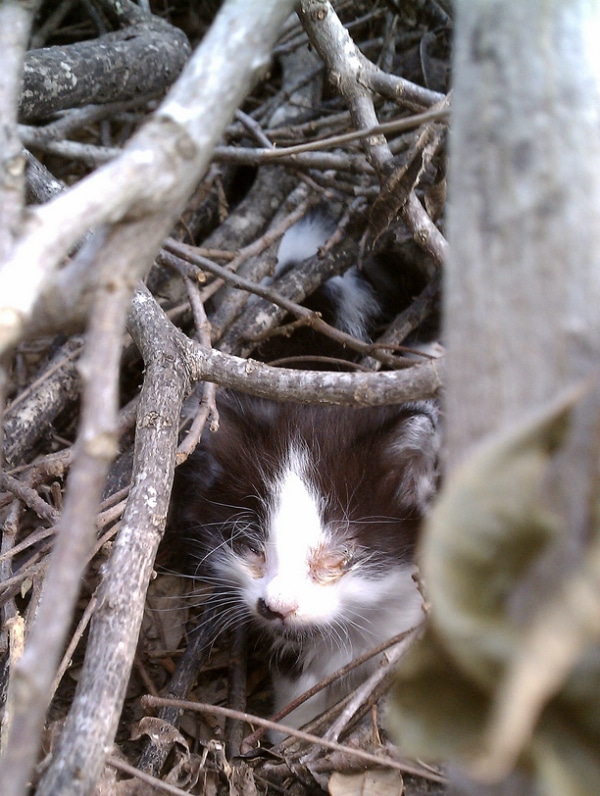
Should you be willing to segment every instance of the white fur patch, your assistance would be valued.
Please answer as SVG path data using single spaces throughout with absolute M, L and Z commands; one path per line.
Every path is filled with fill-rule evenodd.
M 335 316 L 336 318 L 335 327 L 364 341 L 368 341 L 367 327 L 379 311 L 380 307 L 377 299 L 367 282 L 361 278 L 356 267 L 352 267 L 342 275 L 332 277 L 324 283 L 324 288 L 330 295 L 336 306 Z
M 319 547 L 324 540 L 319 499 L 309 487 L 303 475 L 306 467 L 305 455 L 298 451 L 293 451 L 290 455 L 287 467 L 276 485 L 274 502 L 269 520 L 266 547 L 266 567 L 264 599 L 271 610 L 296 619 L 309 619 L 311 598 L 314 585 L 310 582 L 308 565 L 311 552 Z
M 332 231 L 332 224 L 326 217 L 313 214 L 305 217 L 286 231 L 282 238 L 279 246 L 277 264 L 275 270 L 276 277 L 291 263 L 300 262 L 317 254 L 319 248 L 324 245 Z

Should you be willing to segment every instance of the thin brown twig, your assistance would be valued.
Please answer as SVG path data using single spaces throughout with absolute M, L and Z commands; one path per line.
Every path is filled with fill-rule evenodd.
M 61 660 L 51 687 L 51 694 L 53 698 L 64 675 L 71 664 L 73 655 L 91 619 L 97 604 L 97 600 L 94 594 L 88 602 Z
M 338 680 L 344 677 L 358 667 L 385 651 L 414 634 L 415 630 L 411 629 L 403 632 L 395 636 L 356 658 L 332 674 L 324 678 L 272 717 L 272 721 L 278 722 L 306 701 L 322 690 Z M 242 751 L 249 751 L 264 734 L 264 730 L 258 730 L 245 738 L 243 744 Z
M 266 150 L 263 155 L 264 161 L 268 161 L 312 151 L 321 151 L 331 147 L 337 147 L 350 142 L 359 141 L 369 137 L 408 131 L 432 121 L 444 121 L 448 119 L 450 110 L 446 108 L 435 109 L 415 114 L 409 117 L 372 125 L 368 127 L 337 135 L 319 139 L 294 146 L 282 147 Z
M 60 520 L 60 513 L 46 502 L 35 490 L 14 477 L 4 473 L 0 473 L 0 487 L 10 492 L 25 503 L 30 508 L 42 519 L 55 524 Z
M 189 796 L 189 791 L 181 789 L 160 779 L 138 769 L 113 755 L 109 755 L 106 759 L 106 763 L 119 771 L 133 777 L 157 790 L 176 796 Z
M 195 449 L 198 444 L 207 421 L 211 418 L 211 427 L 215 429 L 218 425 L 219 412 L 216 403 L 216 385 L 207 382 L 202 385 L 202 396 L 192 424 L 185 437 L 177 448 L 176 457 L 177 464 L 183 463 Z M 211 348 L 210 324 L 205 312 L 196 283 L 188 277 L 184 277 L 187 292 L 195 323 L 196 338 L 203 347 Z
M 295 325 L 306 325 L 347 347 L 365 355 L 370 355 L 392 368 L 401 368 L 411 364 L 389 355 L 378 346 L 360 340 L 352 335 L 342 331 L 323 320 L 320 314 L 279 294 L 273 288 L 254 283 L 195 253 L 193 247 L 169 241 L 167 249 L 177 252 L 181 257 L 186 258 L 232 285 L 262 298 L 296 316 L 299 320 Z M 245 339 L 249 342 L 255 343 L 277 334 L 288 334 L 287 328 L 268 329 L 263 334 Z
M 308 743 L 338 752 L 342 752 L 372 765 L 391 768 L 401 771 L 407 771 L 407 764 L 399 762 L 389 757 L 384 757 L 332 741 L 327 741 L 320 737 L 252 714 L 206 703 L 177 700 L 147 695 L 142 698 L 142 705 L 148 708 L 168 706 L 192 712 L 201 712 L 231 718 L 251 724 L 257 724 L 271 730 L 288 734 Z M 416 773 L 418 767 L 408 765 L 412 773 Z

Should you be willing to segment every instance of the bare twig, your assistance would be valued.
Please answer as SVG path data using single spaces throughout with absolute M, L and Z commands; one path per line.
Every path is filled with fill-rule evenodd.
M 185 372 L 176 364 L 172 369 L 169 363 L 174 358 L 165 356 L 164 341 L 148 340 L 137 326 L 141 336 L 138 341 L 145 355 L 147 375 L 142 392 L 138 433 L 136 437 L 135 475 L 125 516 L 98 594 L 98 609 L 95 615 L 77 693 L 52 764 L 41 782 L 38 793 L 89 793 L 99 775 L 116 726 L 135 651 L 146 591 L 150 578 L 155 555 L 164 527 L 173 472 L 179 410 L 186 388 Z M 104 676 L 99 683 L 96 667 L 101 659 Z M 80 767 L 82 756 L 86 759 L 83 776 Z M 150 470 L 156 476 L 149 480 Z M 80 772 L 75 778 L 73 768 Z
M 6 474 L 0 474 L 0 487 L 11 492 L 25 504 L 35 511 L 40 518 L 52 523 L 56 523 L 59 518 L 59 512 L 53 508 L 33 489 L 17 479 Z
M 0 6 L 0 66 L 3 78 L 0 82 L 0 107 L 2 111 L 2 124 L 0 128 L 0 263 L 4 260 L 12 249 L 13 239 L 19 228 L 24 199 L 24 174 L 25 162 L 17 128 L 17 109 L 20 96 L 23 67 L 29 36 L 31 24 L 41 0 L 26 4 L 10 0 Z
M 180 353 L 190 369 L 194 380 L 205 379 L 235 389 L 278 400 L 363 406 L 399 403 L 433 396 L 442 388 L 443 364 L 439 359 L 417 364 L 405 370 L 379 373 L 336 373 L 279 369 L 254 361 L 228 355 L 216 350 L 203 349 L 172 326 L 153 298 L 145 288 L 140 288 L 134 298 L 134 315 L 141 315 L 158 339 L 173 335 L 177 336 Z
M 251 724 L 256 724 L 266 728 L 291 735 L 308 743 L 331 750 L 343 752 L 372 765 L 391 768 L 402 771 L 406 770 L 405 766 L 392 758 L 376 755 L 365 751 L 327 740 L 295 728 L 285 726 L 273 721 L 251 714 L 219 706 L 196 702 L 189 702 L 181 700 L 172 700 L 147 695 L 141 700 L 146 707 L 156 707 L 169 706 L 193 712 L 200 712 L 212 714 L 234 719 Z
M 406 362 L 395 357 L 373 345 L 360 340 L 348 333 L 342 331 L 324 321 L 319 314 L 296 302 L 290 300 L 277 292 L 274 288 L 261 285 L 239 276 L 227 269 L 195 253 L 194 248 L 175 242 L 168 242 L 167 247 L 194 262 L 201 267 L 236 287 L 258 296 L 295 316 L 304 324 L 351 349 L 379 360 L 389 367 L 396 368 L 406 367 Z M 265 338 L 264 333 L 252 337 L 248 335 L 248 341 L 252 343 Z M 297 283 L 297 272 L 294 276 Z
M 318 51 L 344 100 L 347 104 L 355 126 L 359 129 L 373 129 L 378 125 L 374 104 L 374 91 L 382 91 L 385 86 L 378 79 L 383 73 L 368 62 L 347 34 L 328 0 L 302 0 L 299 11 L 300 17 L 312 43 Z M 413 233 L 415 241 L 432 254 L 439 265 L 444 261 L 447 251 L 446 241 L 427 215 L 415 194 L 411 191 L 401 210 L 403 218 Z M 380 134 L 365 139 L 365 149 L 368 158 L 383 185 L 393 169 L 393 157 L 385 138 Z M 434 102 L 445 103 L 448 99 L 441 95 L 435 95 Z

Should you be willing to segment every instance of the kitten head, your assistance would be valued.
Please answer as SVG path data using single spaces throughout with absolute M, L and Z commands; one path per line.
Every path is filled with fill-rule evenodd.
M 227 396 L 221 404 L 221 428 L 182 469 L 178 477 L 175 520 L 186 535 L 194 537 L 199 576 L 209 578 L 272 637 L 290 641 L 318 634 L 363 632 L 383 606 L 396 606 L 403 587 L 398 578 L 410 568 L 420 519 L 434 491 L 438 442 L 435 407 L 427 402 L 390 408 L 359 409 L 278 404 L 244 396 Z

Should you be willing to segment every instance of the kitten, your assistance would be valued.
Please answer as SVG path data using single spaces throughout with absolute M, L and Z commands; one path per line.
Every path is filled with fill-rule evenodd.
M 268 644 L 277 711 L 328 675 L 389 638 L 418 624 L 422 617 L 421 599 L 413 578 L 413 557 L 419 525 L 435 491 L 439 442 L 437 406 L 430 400 L 390 407 L 358 408 L 283 404 L 225 391 L 219 398 L 220 431 L 206 434 L 201 446 L 177 472 L 173 504 L 173 523 L 179 535 L 190 541 L 191 570 L 198 577 L 214 585 L 214 599 L 222 605 L 223 626 L 249 620 Z M 325 283 L 317 300 L 329 302 L 331 323 L 366 340 L 379 308 L 375 292 L 356 268 Z M 314 252 L 328 235 L 328 221 L 313 216 L 290 230 L 282 242 L 276 276 Z M 378 665 L 376 658 L 341 681 L 324 689 L 286 717 L 286 724 L 301 726 L 338 700 Z

